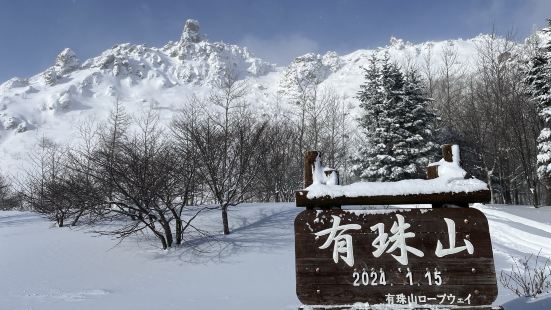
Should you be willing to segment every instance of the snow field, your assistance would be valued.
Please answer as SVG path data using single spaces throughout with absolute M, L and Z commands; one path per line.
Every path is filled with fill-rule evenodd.
M 165 251 L 159 250 L 155 240 L 142 236 L 126 240 L 118 245 L 116 240 L 92 233 L 90 228 L 57 228 L 36 214 L 28 212 L 0 212 L 0 309 L 133 309 L 228 309 L 297 309 L 300 304 L 295 294 L 295 272 L 293 222 L 296 215 L 303 210 L 292 203 L 274 204 L 244 204 L 230 210 L 231 236 L 222 236 L 219 211 L 211 211 L 201 216 L 195 224 L 216 233 L 213 238 L 193 237 L 185 248 L 176 248 Z M 541 251 L 543 256 L 551 256 L 551 208 L 534 209 L 528 206 L 490 206 L 476 205 L 488 218 L 492 239 L 497 274 L 511 267 L 511 256 L 520 257 Z M 550 298 L 535 300 L 519 299 L 501 287 L 496 304 L 507 304 L 506 309 L 551 309 Z

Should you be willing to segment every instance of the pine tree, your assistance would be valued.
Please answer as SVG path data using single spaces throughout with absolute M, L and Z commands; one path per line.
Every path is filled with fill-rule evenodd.
M 427 110 L 428 99 L 424 92 L 417 72 L 411 72 L 405 77 L 396 64 L 392 63 L 386 53 L 384 57 L 380 62 L 374 55 L 371 59 L 369 67 L 365 71 L 365 82 L 362 86 L 357 98 L 361 101 L 360 107 L 364 110 L 360 121 L 365 137 L 365 145 L 360 146 L 358 153 L 354 159 L 355 165 L 353 169 L 356 175 L 365 180 L 372 181 L 394 181 L 404 179 L 421 177 L 424 168 L 435 149 L 432 130 L 435 116 Z
M 543 29 L 542 33 L 545 40 L 540 48 L 530 61 L 526 81 L 528 85 L 528 90 L 531 96 L 536 103 L 539 115 L 544 125 L 538 138 L 538 153 L 537 157 L 538 169 L 537 167 L 538 176 L 548 184 L 551 179 L 551 20 L 549 20 L 549 27 Z
M 365 83 L 360 86 L 360 91 L 357 96 L 360 101 L 360 106 L 363 110 L 363 114 L 359 120 L 360 124 L 364 131 L 366 140 L 370 142 L 368 146 L 366 142 L 360 146 L 356 155 L 353 159 L 354 165 L 352 169 L 355 174 L 363 179 L 373 179 L 372 176 L 376 175 L 378 170 L 384 173 L 384 163 L 373 160 L 374 155 L 378 153 L 382 153 L 384 149 L 383 138 L 375 133 L 380 124 L 379 120 L 386 118 L 386 110 L 384 104 L 383 94 L 381 90 L 381 84 L 380 72 L 376 55 L 371 56 L 369 68 L 364 68 L 365 74 Z
M 410 162 L 414 162 L 416 171 L 413 173 L 418 177 L 422 177 L 426 167 L 439 151 L 439 147 L 436 142 L 436 136 L 435 132 L 437 116 L 429 108 L 430 99 L 417 71 L 412 71 L 407 74 L 404 91 L 407 105 L 406 110 L 411 112 L 404 116 L 404 126 L 412 135 L 408 138 L 406 146 L 409 151 L 409 158 Z

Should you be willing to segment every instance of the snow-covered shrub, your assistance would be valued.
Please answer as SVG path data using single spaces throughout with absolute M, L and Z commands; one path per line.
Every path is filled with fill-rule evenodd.
M 541 294 L 548 293 L 551 291 L 551 258 L 542 257 L 539 252 L 537 255 L 532 254 L 522 258 L 513 258 L 514 263 L 512 265 L 511 271 L 502 270 L 499 279 L 502 285 L 507 288 L 520 297 L 536 297 Z

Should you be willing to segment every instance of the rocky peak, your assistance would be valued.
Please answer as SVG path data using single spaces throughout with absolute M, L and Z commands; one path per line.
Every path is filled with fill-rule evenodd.
M 54 66 L 56 71 L 61 74 L 64 74 L 75 70 L 80 66 L 80 62 L 75 53 L 69 48 L 65 48 L 56 58 Z
M 25 78 L 21 78 L 15 77 L 8 80 L 2 84 L 0 84 L 0 91 L 6 91 L 15 88 L 25 87 L 29 85 L 29 80 Z M 0 100 L 0 111 L 2 102 Z
M 409 42 L 404 42 L 404 40 L 393 36 L 392 35 L 389 41 L 389 46 L 399 50 L 403 50 L 408 43 Z
M 330 51 L 323 55 L 313 53 L 309 53 L 295 58 L 285 70 L 279 84 L 279 92 L 290 96 L 291 97 L 295 96 L 299 90 L 298 87 L 298 83 L 310 83 L 319 84 L 330 76 L 329 75 L 339 70 L 344 65 L 336 52 Z
M 186 20 L 183 33 L 182 32 L 181 42 L 186 42 L 197 43 L 201 41 L 203 39 L 199 31 L 200 30 L 200 26 L 198 21 L 193 19 L 190 19 Z

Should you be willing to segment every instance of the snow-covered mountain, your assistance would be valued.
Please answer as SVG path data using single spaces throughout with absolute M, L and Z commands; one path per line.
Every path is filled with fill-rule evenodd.
M 29 78 L 13 78 L 0 85 L 0 171 L 13 171 L 36 148 L 40 138 L 46 137 L 56 142 L 69 143 L 78 137 L 78 125 L 87 119 L 104 120 L 116 100 L 120 101 L 129 113 L 136 113 L 150 107 L 157 109 L 162 121 L 169 121 L 191 94 L 207 94 L 213 83 L 220 79 L 225 72 L 231 71 L 249 84 L 251 100 L 259 114 L 271 115 L 286 110 L 285 97 L 292 92 L 294 78 L 312 74 L 320 83 L 338 93 L 353 106 L 357 106 L 355 96 L 363 79 L 362 66 L 367 66 L 371 54 L 388 52 L 391 58 L 405 66 L 416 64 L 424 69 L 430 63 L 430 70 L 437 70 L 441 66 L 443 52 L 455 49 L 458 56 L 457 61 L 468 66 L 476 51 L 477 43 L 484 39 L 484 35 L 468 40 L 454 40 L 414 44 L 393 37 L 388 46 L 372 50 L 360 50 L 341 56 L 332 51 L 322 55 L 311 53 L 296 58 L 286 67 L 278 67 L 253 56 L 246 48 L 221 42 L 210 42 L 200 32 L 199 23 L 195 20 L 187 20 L 179 41 L 168 43 L 161 48 L 126 43 L 117 45 L 105 51 L 101 55 L 81 62 L 72 50 L 66 48 L 58 55 L 50 68 Z M 274 102 L 282 101 L 282 106 L 274 106 Z
M 154 90 L 159 91 L 177 86 L 202 86 L 219 79 L 222 73 L 230 69 L 241 78 L 261 76 L 274 71 L 274 66 L 250 55 L 246 48 L 223 43 L 211 43 L 205 40 L 199 32 L 199 23 L 193 19 L 186 22 L 180 41 L 171 42 L 160 48 L 154 48 L 126 43 L 117 45 L 98 56 L 81 63 L 73 51 L 66 48 L 56 57 L 54 65 L 43 72 L 27 79 L 15 78 L 9 80 L 0 86 L 1 118 L 0 129 L 22 132 L 39 127 L 43 124 L 41 117 L 52 112 L 65 113 L 72 111 L 95 108 L 94 100 L 110 101 L 117 96 L 124 101 L 128 93 L 141 92 Z

